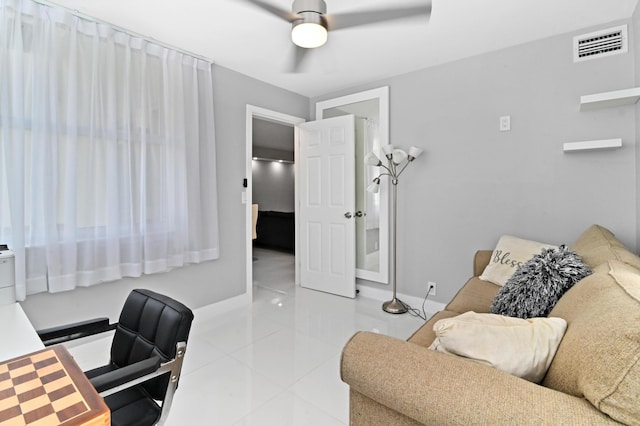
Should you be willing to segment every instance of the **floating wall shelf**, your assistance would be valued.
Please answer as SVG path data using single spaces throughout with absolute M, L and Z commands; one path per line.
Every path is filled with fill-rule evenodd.
M 580 110 L 587 110 L 628 105 L 635 104 L 640 98 L 640 87 L 627 89 L 581 96 L 580 101 Z
M 565 152 L 583 151 L 588 150 L 593 150 L 614 149 L 622 147 L 622 139 L 610 139 L 608 140 L 602 140 L 584 141 L 578 142 L 564 143 L 563 147 Z

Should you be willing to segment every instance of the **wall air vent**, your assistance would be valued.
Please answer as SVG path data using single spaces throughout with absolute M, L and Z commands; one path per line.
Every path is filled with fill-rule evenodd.
M 627 25 L 611 28 L 577 36 L 573 40 L 573 54 L 574 62 L 577 62 L 609 56 L 617 54 L 627 53 L 628 48 Z

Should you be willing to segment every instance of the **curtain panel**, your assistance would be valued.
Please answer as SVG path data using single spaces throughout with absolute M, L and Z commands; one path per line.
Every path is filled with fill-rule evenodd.
M 210 63 L 126 33 L 108 25 L 78 17 L 64 9 L 42 5 L 29 0 L 0 0 L 0 242 L 7 243 L 16 255 L 16 291 L 18 300 L 23 300 L 27 294 L 64 291 L 116 279 L 166 271 L 185 264 L 215 259 L 219 256 L 212 79 Z

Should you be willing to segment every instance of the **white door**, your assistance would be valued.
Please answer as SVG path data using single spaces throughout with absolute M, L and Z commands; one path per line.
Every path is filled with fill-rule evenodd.
M 304 287 L 347 297 L 355 298 L 355 290 L 355 146 L 354 116 L 350 115 L 299 124 L 299 200 L 300 285 Z

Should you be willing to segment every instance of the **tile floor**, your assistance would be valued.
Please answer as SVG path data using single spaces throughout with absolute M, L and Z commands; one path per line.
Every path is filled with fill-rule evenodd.
M 363 298 L 348 299 L 294 286 L 294 259 L 292 255 L 261 249 L 254 249 L 254 300 L 252 305 L 224 315 L 217 315 L 206 309 L 196 310 L 179 388 L 175 396 L 167 426 L 197 425 L 239 425 L 282 426 L 315 425 L 348 425 L 348 388 L 339 378 L 340 352 L 346 341 L 358 330 L 370 330 L 406 339 L 423 321 L 408 314 L 395 316 L 381 311 L 381 301 Z M 100 364 L 108 350 L 109 338 L 70 348 L 79 364 L 85 369 Z

